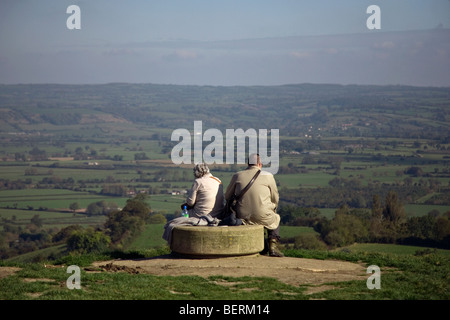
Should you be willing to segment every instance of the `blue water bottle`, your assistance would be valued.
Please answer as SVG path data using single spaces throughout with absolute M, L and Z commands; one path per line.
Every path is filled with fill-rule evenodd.
M 182 216 L 188 218 L 189 216 L 186 204 L 185 206 L 183 206 Z

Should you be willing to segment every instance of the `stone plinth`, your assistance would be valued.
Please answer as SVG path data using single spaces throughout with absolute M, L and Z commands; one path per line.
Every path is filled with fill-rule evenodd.
M 249 255 L 261 252 L 264 248 L 264 227 L 260 225 L 242 225 L 240 226 L 229 226 L 225 227 L 219 226 L 176 226 L 172 232 L 172 242 L 170 247 L 173 252 L 178 254 L 201 258 L 236 256 Z

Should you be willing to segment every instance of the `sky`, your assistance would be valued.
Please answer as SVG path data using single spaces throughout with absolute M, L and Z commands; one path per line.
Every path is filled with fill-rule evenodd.
M 238 0 L 5 0 L 0 0 L 0 84 L 36 83 L 87 84 L 119 82 L 228 86 L 239 85 L 277 85 L 297 83 L 319 83 L 436 86 L 450 86 L 450 0 Z M 73 12 L 66 12 L 71 4 L 80 8 L 79 23 L 81 29 L 68 29 L 67 21 L 73 22 Z M 373 11 L 367 12 L 370 5 L 377 5 L 380 13 L 374 21 Z M 367 19 L 371 22 L 379 22 L 379 29 L 368 29 Z

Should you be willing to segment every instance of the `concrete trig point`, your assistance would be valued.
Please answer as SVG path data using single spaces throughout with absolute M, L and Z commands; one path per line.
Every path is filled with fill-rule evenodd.
M 239 226 L 175 226 L 172 232 L 172 238 L 170 248 L 174 253 L 186 256 L 198 258 L 211 258 L 218 257 L 241 256 L 256 254 L 260 252 L 264 249 L 264 227 L 261 225 L 243 225 Z

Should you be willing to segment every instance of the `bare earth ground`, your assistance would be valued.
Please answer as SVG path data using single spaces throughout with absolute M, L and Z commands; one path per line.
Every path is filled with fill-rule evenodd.
M 15 267 L 0 267 L 0 279 L 8 276 L 13 274 L 18 271 L 22 269 L 21 268 Z
M 214 275 L 237 277 L 249 276 L 258 277 L 271 277 L 287 284 L 296 286 L 303 285 L 320 285 L 324 283 L 357 280 L 365 280 L 367 276 L 365 267 L 361 264 L 332 260 L 321 260 L 285 257 L 278 258 L 260 255 L 207 259 L 199 259 L 177 258 L 168 255 L 149 259 L 127 260 L 116 260 L 96 262 L 92 265 L 105 271 L 116 272 L 143 273 L 155 275 L 173 276 L 188 275 L 195 275 L 207 278 Z
M 105 272 L 125 272 L 135 274 L 147 274 L 169 276 L 192 275 L 207 277 L 217 275 L 235 277 L 242 277 L 246 276 L 275 278 L 284 283 L 295 286 L 305 285 L 309 286 L 306 294 L 334 289 L 331 283 L 354 280 L 367 280 L 366 268 L 362 264 L 333 260 L 322 260 L 286 257 L 278 258 L 260 255 L 207 259 L 200 259 L 178 258 L 171 255 L 167 255 L 148 259 L 126 260 L 115 260 L 94 262 L 92 266 L 84 269 L 88 272 L 97 272 L 101 270 Z M 0 267 L 0 279 L 11 275 L 20 270 L 20 268 L 12 267 Z M 221 282 L 216 284 L 226 285 L 231 283 Z M 26 279 L 32 281 L 36 279 Z

